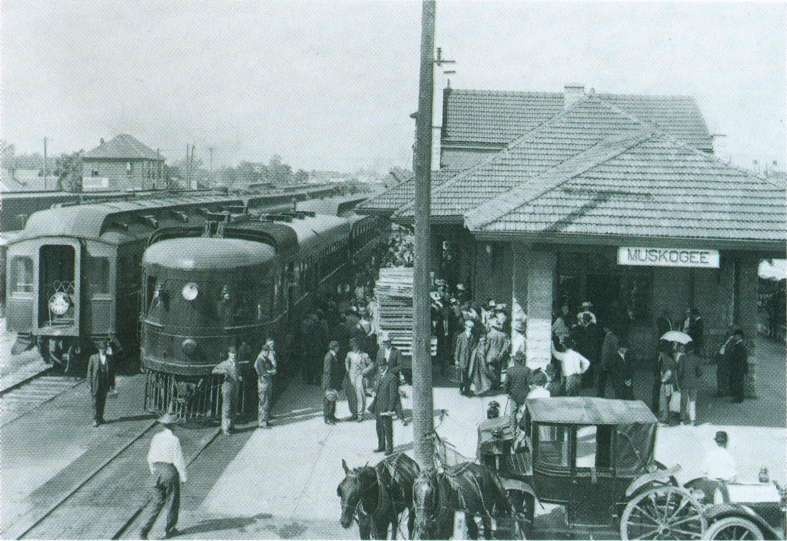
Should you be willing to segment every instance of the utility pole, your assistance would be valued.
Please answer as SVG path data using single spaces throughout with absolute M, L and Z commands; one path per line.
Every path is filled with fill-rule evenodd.
M 209 180 L 211 187 L 213 184 L 213 154 L 214 150 L 213 146 L 208 148 L 209 152 Z
M 47 137 L 43 137 L 43 169 L 44 185 L 45 191 L 47 188 L 47 173 L 48 175 L 47 168 Z
M 197 184 L 197 178 L 196 180 L 197 175 L 195 159 L 195 151 L 196 147 L 193 143 L 191 146 L 190 167 L 192 179 L 195 185 Z
M 414 300 L 415 320 L 413 352 L 413 434 L 415 458 L 422 470 L 433 469 L 433 404 L 431 346 L 431 310 L 429 273 L 430 261 L 430 224 L 432 121 L 435 19 L 435 0 L 423 0 L 418 112 L 416 120 L 416 175 L 415 198 L 415 239 Z

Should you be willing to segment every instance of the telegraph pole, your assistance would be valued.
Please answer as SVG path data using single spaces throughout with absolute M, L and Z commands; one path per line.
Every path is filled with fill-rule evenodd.
M 44 185 L 45 191 L 47 188 L 47 173 L 48 175 L 47 168 L 47 137 L 43 137 L 43 169 Z
M 430 260 L 430 208 L 433 86 L 435 15 L 435 0 L 423 0 L 422 9 L 421 57 L 419 87 L 419 102 L 416 123 L 415 249 L 414 290 L 415 327 L 413 350 L 413 433 L 415 458 L 422 470 L 433 468 L 433 405 L 431 349 L 431 310 L 429 274 Z

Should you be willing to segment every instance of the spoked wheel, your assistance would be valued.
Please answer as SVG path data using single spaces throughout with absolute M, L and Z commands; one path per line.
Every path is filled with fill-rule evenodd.
M 752 522 L 746 519 L 738 517 L 729 517 L 713 523 L 706 532 L 703 538 L 710 540 L 763 540 L 764 536 L 760 528 Z
M 668 539 L 672 540 L 701 539 L 707 526 L 700 503 L 684 488 L 672 486 L 661 486 L 644 491 L 632 499 L 626 506 L 620 521 L 620 532 L 622 540 L 643 540 Z

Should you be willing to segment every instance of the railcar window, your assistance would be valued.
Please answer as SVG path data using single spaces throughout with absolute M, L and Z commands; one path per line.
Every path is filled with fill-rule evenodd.
M 18 256 L 11 259 L 11 288 L 12 292 L 33 292 L 33 260 L 29 257 Z
M 108 258 L 102 257 L 96 257 L 86 256 L 85 261 L 89 295 L 102 294 L 109 294 L 109 262 Z

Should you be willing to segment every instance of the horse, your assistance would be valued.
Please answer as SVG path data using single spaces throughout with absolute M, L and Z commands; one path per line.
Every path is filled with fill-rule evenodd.
M 408 537 L 412 539 L 415 517 L 415 511 L 413 505 L 413 483 L 419 472 L 419 467 L 413 459 L 402 453 L 397 453 L 385 458 L 373 467 L 366 466 L 350 469 L 343 458 L 342 463 L 346 478 L 337 486 L 337 494 L 341 500 L 341 510 L 340 523 L 345 530 L 350 527 L 354 519 L 358 522 L 360 539 L 387 539 L 390 524 L 392 539 L 396 539 L 396 535 L 399 522 L 399 516 L 406 508 L 408 512 Z
M 491 522 L 492 516 L 513 516 L 513 510 L 501 482 L 492 470 L 485 466 L 470 462 L 466 462 L 439 470 L 422 471 L 415 480 L 413 488 L 416 512 L 415 539 L 447 539 L 453 535 L 453 521 L 455 511 L 464 511 L 469 537 L 478 540 L 478 530 L 472 515 L 481 514 L 484 528 L 484 538 L 492 539 Z

